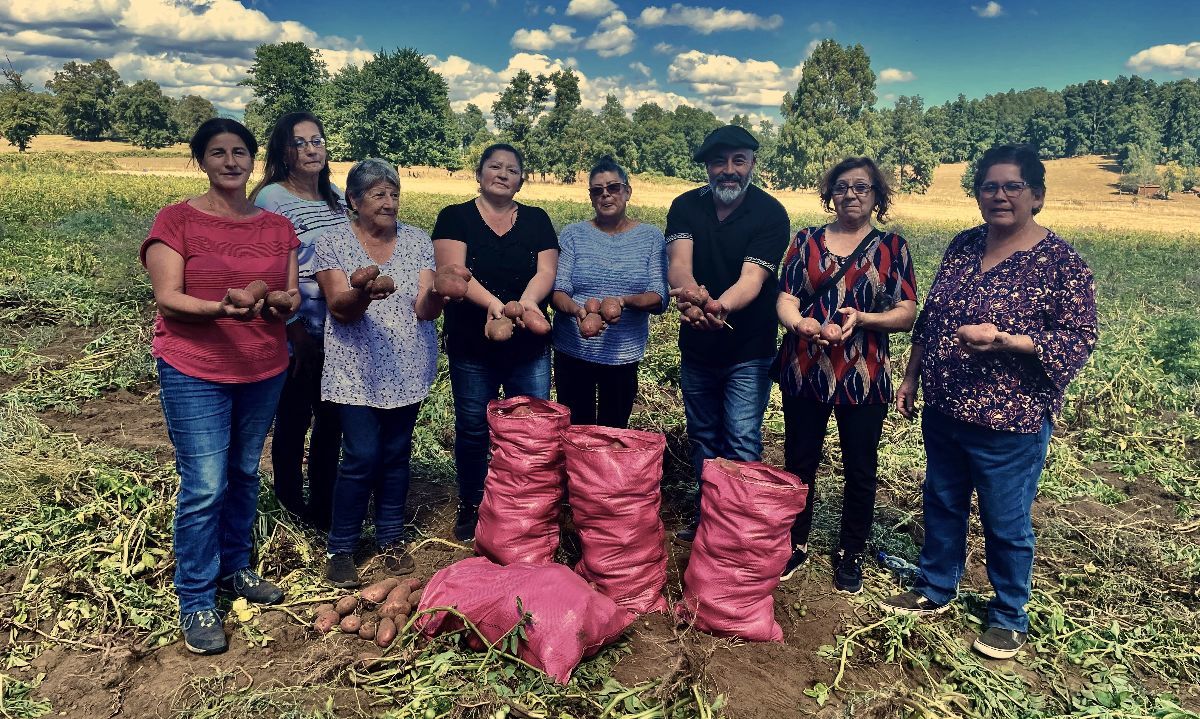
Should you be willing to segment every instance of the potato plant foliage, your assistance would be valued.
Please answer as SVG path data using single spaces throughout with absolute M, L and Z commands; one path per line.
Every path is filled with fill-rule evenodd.
M 923 623 L 879 614 L 871 603 L 896 588 L 884 571 L 869 567 L 865 592 L 831 644 L 816 648 L 834 679 L 807 687 L 805 693 L 840 716 L 1039 718 L 1073 716 L 1200 718 L 1200 379 L 1195 369 L 1200 346 L 1192 308 L 1200 303 L 1200 277 L 1192 260 L 1200 239 L 1094 231 L 1067 234 L 1096 272 L 1102 321 L 1099 348 L 1070 393 L 1054 434 L 1035 517 L 1039 540 L 1031 606 L 1031 648 L 1012 663 L 984 661 L 963 640 L 980 629 L 987 599 L 968 588 L 945 620 Z M 149 354 L 150 289 L 136 251 L 157 208 L 204 189 L 197 179 L 102 174 L 103 162 L 88 155 L 7 158 L 0 179 L 0 487 L 0 565 L 12 571 L 0 626 L 10 640 L 0 646 L 0 716 L 37 717 L 59 712 L 37 692 L 39 677 L 21 669 L 53 644 L 85 652 L 120 640 L 148 650 L 175 640 L 177 607 L 172 588 L 171 523 L 176 476 L 168 458 L 51 431 L 38 413 L 75 411 L 88 400 L 118 389 L 154 392 L 154 367 Z M 361 711 L 393 717 L 512 716 L 710 717 L 721 713 L 724 700 L 702 672 L 624 687 L 609 672 L 629 648 L 621 642 L 581 665 L 569 686 L 556 686 L 512 656 L 516 637 L 485 654 L 466 652 L 453 637 L 422 645 L 408 638 L 390 660 L 370 669 L 344 666 L 303 687 L 247 687 L 235 681 L 235 670 L 195 680 L 175 699 L 177 716 L 344 716 L 331 697 L 350 684 L 370 698 Z M 664 490 L 670 507 L 685 502 L 686 453 L 673 311 L 655 321 L 632 426 L 666 433 L 669 451 Z M 880 451 L 881 501 L 871 545 L 915 561 L 917 550 L 910 529 L 920 523 L 920 481 L 924 460 L 919 428 L 891 414 Z M 265 491 L 255 531 L 261 572 L 284 580 L 290 603 L 329 597 L 320 577 L 323 541 L 288 524 Z M 451 395 L 444 365 L 415 432 L 414 473 L 427 480 L 453 484 Z M 955 227 L 899 227 L 910 242 L 924 291 Z M 429 231 L 440 207 L 459 198 L 409 193 L 402 198 L 402 218 Z M 828 500 L 819 506 L 814 544 L 823 550 L 834 540 L 840 507 Z M 575 202 L 542 203 L 558 226 L 590 217 L 592 208 Z M 837 442 L 829 441 L 821 491 L 830 501 L 839 496 Z M 782 415 L 776 394 L 766 417 L 766 442 L 777 450 L 782 444 Z M 270 642 L 252 618 L 227 625 L 250 641 Z M 1134 509 L 1130 497 L 1147 495 L 1170 498 L 1156 511 Z M 663 225 L 663 209 L 635 209 L 641 219 Z M 901 367 L 909 347 L 899 336 L 892 349 Z M 983 551 L 978 524 L 972 530 L 971 552 Z M 306 604 L 296 608 L 296 622 L 309 623 Z M 815 215 L 793 218 L 793 224 L 820 222 Z M 65 350 L 61 345 L 72 336 L 86 338 Z

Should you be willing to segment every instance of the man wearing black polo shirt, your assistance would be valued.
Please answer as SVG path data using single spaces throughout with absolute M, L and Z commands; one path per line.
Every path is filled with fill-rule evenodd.
M 730 125 L 712 131 L 692 158 L 705 164 L 710 184 L 687 192 L 675 199 L 667 215 L 668 277 L 674 297 L 680 288 L 702 284 L 720 305 L 720 310 L 693 321 L 682 316 L 679 339 L 681 354 L 681 387 L 697 485 L 697 515 L 690 525 L 675 535 L 680 541 L 691 542 L 699 519 L 699 487 L 703 460 L 719 457 L 747 461 L 760 460 L 762 448 L 761 426 L 771 387 L 768 370 L 776 350 L 776 268 L 790 240 L 790 223 L 782 204 L 751 183 L 758 141 L 742 127 Z

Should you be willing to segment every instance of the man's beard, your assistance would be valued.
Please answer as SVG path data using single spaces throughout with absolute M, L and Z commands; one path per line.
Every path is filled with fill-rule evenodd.
M 738 200 L 747 189 L 751 182 L 752 178 L 752 173 L 748 173 L 744 178 L 735 174 L 723 174 L 711 179 L 709 184 L 710 188 L 717 200 L 723 204 L 728 205 L 732 204 Z M 719 187 L 719 183 L 726 181 L 734 181 L 738 182 L 738 187 L 731 189 Z

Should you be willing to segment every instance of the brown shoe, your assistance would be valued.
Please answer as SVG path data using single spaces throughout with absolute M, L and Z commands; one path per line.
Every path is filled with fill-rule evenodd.
M 410 574 L 415 570 L 415 561 L 403 543 L 398 543 L 380 549 L 379 559 L 385 571 L 394 576 Z

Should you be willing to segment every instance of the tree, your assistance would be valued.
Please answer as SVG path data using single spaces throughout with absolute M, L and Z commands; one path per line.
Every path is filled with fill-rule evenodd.
M 277 119 L 285 113 L 304 111 L 311 112 L 316 108 L 321 85 L 328 80 L 328 72 L 318 50 L 313 49 L 300 41 L 259 45 L 255 50 L 255 59 L 246 78 L 238 84 L 252 88 L 255 98 L 246 106 L 245 119 L 247 127 L 261 140 L 265 140 Z
M 1143 163 L 1156 164 L 1159 157 L 1161 145 L 1161 135 L 1150 108 L 1143 102 L 1137 102 L 1123 109 L 1118 124 L 1122 129 L 1118 137 L 1118 159 L 1124 172 L 1131 173 L 1139 170 Z
M 340 82 L 335 94 L 343 105 L 343 112 L 335 116 L 338 136 L 345 142 L 347 155 L 354 158 L 381 157 L 403 166 L 421 165 L 444 166 L 457 164 L 462 157 L 457 150 L 457 127 L 450 106 L 446 81 L 430 68 L 423 56 L 414 49 L 404 48 L 391 53 L 382 50 L 360 68 L 348 68 L 339 74 Z
M 457 125 L 457 137 L 460 151 L 465 149 L 475 142 L 476 138 L 485 133 L 490 134 L 487 128 L 486 120 L 480 108 L 473 103 L 469 103 L 463 112 L 454 114 Z
M 18 148 L 19 152 L 25 152 L 31 140 L 42 132 L 49 119 L 45 97 L 33 92 L 30 84 L 23 82 L 22 77 L 10 64 L 3 72 L 3 76 L 9 85 L 0 90 L 0 136 Z
M 589 153 L 590 138 L 577 130 L 580 123 L 590 124 L 594 117 L 589 114 L 585 117 L 577 112 L 581 102 L 578 77 L 571 69 L 553 72 L 546 80 L 548 87 L 553 87 L 553 103 L 548 111 L 541 119 L 534 134 L 536 141 L 529 144 L 528 161 L 530 171 L 553 172 L 562 182 L 574 182 L 575 173 L 585 161 L 584 156 Z
M 929 130 L 923 122 L 923 102 L 920 96 L 902 96 L 897 101 L 894 109 L 890 114 L 890 131 L 883 159 L 884 163 L 892 167 L 898 182 L 898 189 L 902 192 L 918 192 L 923 194 L 932 183 L 934 170 L 939 163 L 932 147 Z
M 493 120 L 497 128 L 505 139 L 529 156 L 530 149 L 528 140 L 550 96 L 549 81 L 544 75 L 532 76 L 527 70 L 520 70 L 512 79 L 492 106 Z
M 627 169 L 631 169 L 637 165 L 639 155 L 633 125 L 624 108 L 617 97 L 611 94 L 606 96 L 605 103 L 598 114 L 597 119 L 598 124 L 596 141 L 593 148 L 594 157 L 589 158 L 593 161 L 604 155 L 612 156 L 617 162 Z
M 785 118 L 798 117 L 811 121 L 829 121 L 838 117 L 852 122 L 868 111 L 875 102 L 876 78 L 870 67 L 870 59 L 860 44 L 844 47 L 832 40 L 826 39 L 819 44 L 804 64 L 801 77 L 795 93 L 785 98 L 783 112 Z
M 45 84 L 56 95 L 66 131 L 74 138 L 84 140 L 98 140 L 111 135 L 113 131 L 113 102 L 117 89 L 122 86 L 121 78 L 107 61 L 99 59 L 87 64 L 70 61 Z
M 212 102 L 202 97 L 195 95 L 187 95 L 174 104 L 172 111 L 172 119 L 177 129 L 176 140 L 180 142 L 186 142 L 200 125 L 207 120 L 217 116 L 216 108 Z
M 114 128 L 118 134 L 138 146 L 149 149 L 165 147 L 173 143 L 179 131 L 172 117 L 174 106 L 171 100 L 164 95 L 156 81 L 142 80 L 132 85 L 124 86 L 117 91 L 114 101 Z

